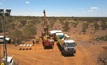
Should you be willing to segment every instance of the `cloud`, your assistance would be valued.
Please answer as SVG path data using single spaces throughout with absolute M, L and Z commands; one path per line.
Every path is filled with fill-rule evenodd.
M 91 7 L 89 8 L 91 9 L 87 10 L 84 9 L 82 13 L 90 13 L 95 12 L 102 9 L 98 8 L 99 7 Z
M 88 12 L 93 12 L 99 9 L 98 7 L 91 7 L 89 11 L 88 9 Z
M 4 3 L 0 3 L 0 5 L 2 4 Z
M 99 8 L 97 7 L 92 7 L 89 9 L 93 10 L 97 10 Z
M 24 3 L 28 4 L 31 2 L 27 1 Z

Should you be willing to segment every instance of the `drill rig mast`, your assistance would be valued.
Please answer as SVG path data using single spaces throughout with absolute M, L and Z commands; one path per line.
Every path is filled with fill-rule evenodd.
M 53 48 L 54 44 L 54 40 L 52 39 L 51 38 L 48 33 L 48 21 L 46 17 L 46 13 L 44 9 L 43 13 L 44 15 L 44 24 L 42 34 L 41 38 L 42 36 L 42 40 L 44 48 L 44 49 L 49 48 Z
M 46 14 L 45 10 L 43 11 L 44 15 L 44 31 L 45 35 L 48 35 L 48 20 L 47 22 Z

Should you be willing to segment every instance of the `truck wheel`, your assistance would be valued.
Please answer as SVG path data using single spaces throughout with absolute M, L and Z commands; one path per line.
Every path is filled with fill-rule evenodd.
M 45 45 L 44 48 L 45 49 L 46 49 Z
M 44 49 L 47 49 L 47 46 L 44 46 Z
M 11 40 L 9 40 L 8 43 L 11 43 Z
M 74 56 L 74 53 L 72 53 L 72 56 Z
M 73 52 L 76 53 L 76 50 Z

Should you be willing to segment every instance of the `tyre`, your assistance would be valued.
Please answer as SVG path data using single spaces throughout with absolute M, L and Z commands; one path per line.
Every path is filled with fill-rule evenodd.
M 76 50 L 73 52 L 76 53 Z

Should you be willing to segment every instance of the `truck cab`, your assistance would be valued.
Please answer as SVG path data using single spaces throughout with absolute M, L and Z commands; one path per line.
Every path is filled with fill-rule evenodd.
M 75 48 L 76 44 L 74 40 L 64 40 L 63 45 L 62 43 L 63 53 L 66 54 L 73 54 L 73 56 L 76 52 L 76 46 Z

